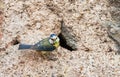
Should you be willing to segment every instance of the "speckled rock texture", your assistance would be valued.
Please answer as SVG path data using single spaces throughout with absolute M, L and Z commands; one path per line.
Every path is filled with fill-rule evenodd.
M 4 19 L 4 15 L 3 10 L 4 9 L 3 6 L 4 6 L 2 1 L 0 0 L 0 42 L 1 44 L 1 39 L 3 35 L 2 34 L 2 24 Z
M 0 49 L 0 77 L 120 77 L 120 55 L 116 55 L 115 53 L 117 49 L 116 49 L 114 41 L 109 38 L 108 36 L 106 27 L 100 22 L 103 22 L 111 19 L 111 16 L 108 10 L 109 6 L 107 0 L 3 0 L 4 6 L 4 10 L 2 15 L 4 15 L 4 20 L 2 23 L 2 32 L 3 36 L 1 38 Z M 66 26 L 71 28 L 71 31 L 74 36 L 78 39 L 77 46 L 78 50 L 70 52 L 70 51 L 64 48 L 60 47 L 56 50 L 58 52 L 53 52 L 52 55 L 58 59 L 56 60 L 50 60 L 46 58 L 43 58 L 38 52 L 30 50 L 24 50 L 22 51 L 18 50 L 18 42 L 22 43 L 33 44 L 42 39 L 49 36 L 49 34 L 54 33 L 59 34 L 61 31 L 61 20 L 65 22 Z
M 107 21 L 106 25 L 107 23 L 106 27 L 107 25 L 108 33 L 109 37 L 116 43 L 116 48 L 118 49 L 118 53 L 120 53 L 120 1 L 118 0 L 108 0 L 109 6 L 110 6 L 109 11 L 111 15 L 111 20 Z
M 119 24 L 120 24 L 119 20 L 120 22 L 120 0 L 108 0 L 109 4 L 111 7 L 110 12 L 113 20 L 119 22 Z

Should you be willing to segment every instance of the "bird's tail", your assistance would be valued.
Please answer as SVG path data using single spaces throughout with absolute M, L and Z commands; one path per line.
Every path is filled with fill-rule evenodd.
M 21 49 L 31 49 L 31 47 L 32 45 L 20 44 L 18 49 L 20 50 Z

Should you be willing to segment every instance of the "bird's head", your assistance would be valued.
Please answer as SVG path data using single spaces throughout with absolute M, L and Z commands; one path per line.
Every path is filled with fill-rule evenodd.
M 49 42 L 54 45 L 58 44 L 60 40 L 58 36 L 55 34 L 51 34 L 50 37 Z

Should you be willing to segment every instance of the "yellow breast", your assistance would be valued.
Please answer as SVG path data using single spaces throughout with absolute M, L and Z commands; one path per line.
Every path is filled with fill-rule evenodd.
M 60 46 L 58 45 L 61 43 L 57 42 L 52 46 L 55 46 L 56 48 Z

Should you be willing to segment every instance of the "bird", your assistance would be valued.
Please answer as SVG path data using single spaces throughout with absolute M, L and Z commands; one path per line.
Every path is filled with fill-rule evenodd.
M 39 51 L 39 52 L 42 51 L 50 52 L 58 48 L 60 44 L 60 40 L 58 36 L 55 34 L 51 34 L 50 36 L 46 38 L 41 40 L 35 44 L 33 45 L 23 44 L 19 44 L 19 46 L 18 50 L 29 49 Z

